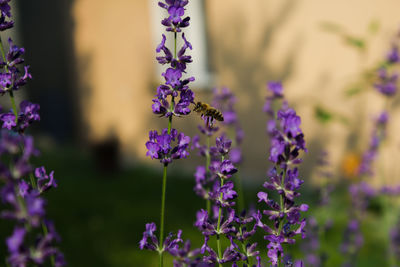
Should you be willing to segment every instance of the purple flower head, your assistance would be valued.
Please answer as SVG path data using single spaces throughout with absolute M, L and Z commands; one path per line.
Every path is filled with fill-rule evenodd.
M 392 47 L 390 51 L 388 53 L 386 58 L 387 62 L 392 63 L 390 64 L 398 63 L 400 60 L 399 54 L 399 50 L 397 45 L 392 45 Z
M 9 90 L 10 90 L 12 83 L 12 75 L 9 73 L 0 73 L 0 93 L 4 93 L 3 94 Z
M 216 138 L 216 146 L 218 151 L 221 155 L 225 155 L 229 153 L 231 147 L 232 141 L 229 139 L 224 136 L 226 135 L 221 135 L 221 136 Z
M 7 61 L 8 62 L 3 62 L 3 64 L 7 64 L 10 67 L 20 64 L 24 62 L 24 59 L 22 58 L 23 54 L 24 56 L 25 50 L 24 48 L 19 48 L 18 46 L 14 45 L 12 39 L 10 38 L 8 39 L 9 45 L 9 50 L 6 57 Z
M 174 0 L 176 1 L 172 1 L 158 2 L 159 6 L 167 10 L 169 15 L 169 17 L 162 20 L 162 24 L 167 27 L 167 31 L 178 32 L 180 32 L 182 27 L 183 28 L 189 26 L 189 22 L 190 18 L 188 17 L 183 18 L 185 11 L 184 7 L 188 4 L 188 0 Z
M 3 31 L 13 27 L 15 21 L 9 20 L 11 17 L 11 8 L 9 4 L 9 2 L 12 0 L 1 0 L 0 3 L 0 10 L 1 14 L 0 19 L 0 31 Z
M 171 134 L 168 134 L 168 129 L 164 128 L 160 136 L 157 131 L 149 131 L 149 140 L 146 144 L 147 151 L 146 155 L 154 159 L 160 159 L 160 163 L 166 164 L 170 163 L 174 159 L 186 158 L 189 154 L 188 150 L 190 141 L 190 137 L 186 136 L 182 133 L 178 134 L 176 129 L 171 129 Z M 173 145 L 172 142 L 176 142 L 176 145 Z
M 235 190 L 234 189 L 234 185 L 232 181 L 229 181 L 226 183 L 220 188 L 219 192 L 220 196 L 219 194 L 220 197 L 222 193 L 222 198 L 219 199 L 220 204 L 223 206 L 231 206 L 235 205 L 235 202 L 229 202 L 232 200 L 236 198 L 237 196 L 237 194 Z
M 219 176 L 226 179 L 227 178 L 228 178 L 232 175 L 237 172 L 237 170 L 230 160 L 225 160 L 220 164 L 218 172 L 218 176 Z
M 156 99 L 151 100 L 153 101 L 152 108 L 153 113 L 157 114 L 166 115 L 167 117 L 172 115 L 172 113 L 167 113 L 167 111 L 169 108 L 169 103 L 164 99 L 159 100 L 161 99 L 156 98 Z
M 6 128 L 6 129 L 10 130 L 17 125 L 15 119 L 15 115 L 12 113 L 4 113 L 0 115 L 0 120 L 3 122 L 2 127 L 2 128 Z
M 42 218 L 44 217 L 45 213 L 45 206 L 46 202 L 44 199 L 37 196 L 36 192 L 33 192 L 30 194 L 25 198 L 27 211 L 28 215 L 28 219 L 34 227 L 39 225 Z
M 282 82 L 271 81 L 269 82 L 268 83 L 268 89 L 272 92 L 275 97 L 283 97 L 283 87 L 281 83 Z
M 20 113 L 18 117 L 18 121 L 20 124 L 20 128 L 23 129 L 27 128 L 32 122 L 41 120 L 40 119 L 39 111 L 40 107 L 38 104 L 29 103 L 31 102 L 25 100 L 20 103 Z
M 14 254 L 19 253 L 23 244 L 26 233 L 26 230 L 23 228 L 15 228 L 13 233 L 6 241 L 8 249 L 11 254 Z
M 144 233 L 143 231 L 143 237 L 140 241 L 139 244 L 139 246 L 141 250 L 145 249 L 152 250 L 156 250 L 158 247 L 158 240 L 156 236 L 155 235 L 156 227 L 155 223 L 149 223 L 147 224 L 146 225 L 146 229 Z
M 280 139 L 272 139 L 271 142 L 270 153 L 269 160 L 272 162 L 277 163 L 282 160 L 283 160 L 283 156 L 285 149 L 285 144 L 283 140 L 279 138 Z
M 236 147 L 231 150 L 229 154 L 229 158 L 233 164 L 238 164 L 242 162 L 242 153 L 240 148 Z
M 39 192 L 42 193 L 50 189 L 51 188 L 56 188 L 57 186 L 56 180 L 54 178 L 54 171 L 51 171 L 49 175 L 47 175 L 45 168 L 44 166 L 35 169 L 35 176 L 37 179 L 37 184 Z
M 281 126 L 285 134 L 291 134 L 292 138 L 302 133 L 301 129 L 300 128 L 301 121 L 300 117 L 296 115 L 296 112 L 292 109 L 288 109 L 286 110 L 282 110 L 278 111 L 278 118 L 281 122 Z
M 182 91 L 180 93 L 180 99 L 176 105 L 175 106 L 174 113 L 177 115 L 186 115 L 190 113 L 191 111 L 189 107 L 190 104 L 194 102 L 194 94 L 191 90 L 187 89 L 188 90 Z
M 382 68 L 378 70 L 378 80 L 374 85 L 375 88 L 381 93 L 386 96 L 392 96 L 396 93 L 397 89 L 397 85 L 398 75 L 397 73 L 389 74 L 387 70 L 384 68 Z
M 176 88 L 180 86 L 181 85 L 180 80 L 181 76 L 182 78 L 182 74 L 181 70 L 178 69 L 168 68 L 165 73 L 162 74 L 164 77 L 166 81 L 166 85 L 170 85 L 172 88 Z

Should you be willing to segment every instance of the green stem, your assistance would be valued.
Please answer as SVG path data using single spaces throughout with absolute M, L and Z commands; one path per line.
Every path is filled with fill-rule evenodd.
M 206 141 L 207 139 L 207 144 L 206 161 L 206 175 L 210 174 L 209 173 L 209 166 L 211 161 L 210 150 L 210 136 L 207 136 Z M 207 213 L 210 214 L 211 210 L 211 204 L 210 200 L 207 195 L 207 197 L 206 203 Z M 208 190 L 207 194 L 210 192 Z
M 37 185 L 35 181 L 34 177 L 32 173 L 29 174 L 29 175 L 32 187 L 35 189 L 37 189 Z
M 246 256 L 246 262 L 248 266 L 249 264 L 249 259 L 247 253 L 246 247 L 244 242 L 243 241 L 242 239 L 241 243 L 243 252 Z M 242 226 L 240 226 L 239 229 L 240 236 L 243 236 Z
M 3 61 L 3 62 L 7 62 L 6 59 L 4 48 L 2 40 L 0 35 L 0 49 Z M 6 64 L 5 67 L 7 71 L 8 69 L 7 65 Z
M 167 182 L 167 169 L 168 165 L 166 163 L 164 166 L 163 172 L 162 191 L 161 204 L 160 225 L 159 249 L 159 266 L 162 267 L 163 265 L 163 255 L 164 249 L 163 245 L 164 233 L 165 211 L 166 188 Z M 178 57 L 177 56 L 177 34 L 178 33 L 174 32 L 174 58 Z M 172 116 L 170 116 L 168 120 L 168 134 L 171 134 L 172 126 Z M 172 111 L 174 110 L 175 102 L 174 96 L 172 96 L 171 99 L 171 107 Z
M 18 112 L 17 107 L 15 103 L 14 95 L 12 90 L 10 90 L 9 93 L 10 98 L 13 112 L 15 117 L 15 123 L 19 122 L 18 121 Z
M 285 179 L 287 170 L 287 168 L 286 166 L 283 170 L 283 174 L 281 182 L 281 188 L 285 187 L 284 186 Z M 282 217 L 280 221 L 278 231 L 278 236 L 280 236 L 283 227 L 284 219 L 286 218 Z M 280 196 L 280 200 L 281 212 L 284 212 L 285 210 L 284 203 L 284 199 L 282 193 Z M 280 255 L 278 258 L 278 267 L 282 266 L 281 265 Z
M 163 174 L 162 192 L 161 209 L 160 228 L 160 239 L 159 237 L 160 242 L 159 245 L 160 249 L 159 253 L 160 259 L 159 266 L 162 267 L 163 265 L 163 254 L 164 250 L 163 245 L 164 229 L 165 209 L 166 188 L 167 178 L 167 165 L 164 165 Z
M 216 239 L 217 237 L 217 242 L 218 258 L 220 259 L 222 258 L 222 254 L 220 240 L 220 236 L 219 234 L 221 221 L 222 209 L 221 205 L 219 208 L 219 209 L 217 225 L 217 232 Z M 222 187 L 224 182 L 223 178 L 221 178 L 221 184 L 220 186 Z M 221 191 L 220 196 L 221 200 L 223 196 L 222 192 Z M 222 264 L 219 263 L 219 266 L 222 267 Z

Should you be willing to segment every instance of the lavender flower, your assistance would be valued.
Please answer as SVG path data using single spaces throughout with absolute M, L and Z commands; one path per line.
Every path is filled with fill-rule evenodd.
M 26 50 L 17 46 L 9 39 L 9 49 L 5 55 L 3 45 L 0 37 L 0 42 L 2 57 L 0 64 L 0 94 L 3 95 L 7 93 L 10 97 L 12 108 L 10 112 L 0 111 L 1 130 L 0 135 L 0 156 L 9 161 L 0 163 L 0 180 L 4 181 L 4 186 L 0 188 L 0 197 L 5 209 L 0 212 L 0 218 L 11 220 L 15 223 L 13 234 L 6 239 L 9 254 L 6 261 L 10 266 L 17 267 L 32 265 L 43 265 L 49 259 L 55 267 L 66 265 L 63 256 L 53 244 L 61 242 L 53 224 L 46 220 L 46 201 L 42 194 L 52 187 L 56 186 L 52 171 L 48 177 L 43 167 L 37 169 L 37 181 L 32 173 L 34 169 L 29 160 L 38 153 L 34 146 L 33 138 L 24 134 L 29 125 L 36 121 L 40 120 L 39 112 L 40 106 L 23 100 L 19 105 L 20 109 L 19 114 L 14 97 L 14 92 L 24 85 L 31 77 L 28 71 L 29 66 L 21 66 L 24 62 L 23 56 Z M 13 26 L 9 4 L 10 0 L 0 0 L 0 30 L 2 31 Z
M 149 131 L 149 140 L 146 144 L 147 150 L 149 151 L 145 154 L 153 159 L 160 159 L 160 162 L 167 166 L 174 159 L 186 158 L 189 154 L 187 150 L 190 142 L 190 137 L 186 136 L 182 133 L 178 134 L 177 129 L 172 129 L 170 134 L 168 133 L 168 129 L 163 129 L 163 130 L 160 136 L 157 131 Z M 176 145 L 174 146 L 170 145 L 176 141 Z
M 298 157 L 301 150 L 306 151 L 304 136 L 300 127 L 301 120 L 294 110 L 289 108 L 285 104 L 277 113 L 277 120 L 269 130 L 271 140 L 270 157 L 270 161 L 276 165 L 269 170 L 268 175 L 270 180 L 264 183 L 264 187 L 270 190 L 277 192 L 280 197 L 279 203 L 274 200 L 267 193 L 262 191 L 257 194 L 260 202 L 264 202 L 270 209 L 263 210 L 263 214 L 268 216 L 269 220 L 273 221 L 272 227 L 262 222 L 262 215 L 259 210 L 255 217 L 257 226 L 262 229 L 268 234 L 263 237 L 269 241 L 267 254 L 273 266 L 277 266 L 284 256 L 282 244 L 287 243 L 291 244 L 295 242 L 294 236 L 299 235 L 305 238 L 304 229 L 306 223 L 305 219 L 301 220 L 301 212 L 308 211 L 308 205 L 304 204 L 297 205 L 294 199 L 300 195 L 298 191 L 303 181 L 299 177 L 298 169 L 295 165 L 302 162 Z M 282 93 L 281 86 L 276 83 L 270 83 L 268 89 L 274 93 L 272 97 L 267 98 L 265 111 L 272 116 L 276 113 L 271 107 L 272 101 L 282 98 Z
M 190 241 L 188 240 L 184 242 L 182 238 L 182 232 L 180 229 L 177 234 L 169 233 L 163 243 L 161 247 L 158 240 L 155 234 L 156 230 L 156 226 L 154 222 L 146 224 L 146 229 L 143 234 L 143 238 L 139 241 L 139 246 L 141 250 L 146 249 L 154 251 L 161 253 L 165 251 L 171 254 L 175 258 L 174 263 L 174 267 L 193 266 L 198 266 L 195 264 L 201 263 L 201 258 L 196 256 L 200 253 L 200 249 L 190 250 Z
M 261 266 L 260 263 L 259 253 L 256 249 L 257 243 L 253 243 L 249 242 L 250 237 L 255 234 L 256 228 L 253 216 L 247 216 L 244 211 L 238 216 L 234 209 L 237 193 L 234 189 L 234 183 L 230 178 L 237 170 L 231 161 L 225 158 L 229 153 L 232 142 L 226 136 L 222 135 L 216 138 L 216 146 L 209 150 L 213 152 L 213 159 L 209 166 L 209 175 L 207 176 L 206 167 L 198 167 L 196 174 L 196 184 L 195 191 L 199 193 L 213 203 L 213 209 L 207 211 L 202 209 L 197 212 L 197 219 L 194 225 L 204 234 L 204 243 L 201 249 L 201 253 L 204 254 L 203 259 L 204 262 L 211 265 L 217 263 L 221 266 L 225 263 L 231 263 L 236 267 L 238 262 L 243 262 L 247 266 L 250 258 L 255 258 L 258 262 L 256 266 Z M 231 244 L 222 251 L 220 239 L 224 236 Z M 208 243 L 212 236 L 216 236 L 217 246 L 216 252 Z M 209 189 L 203 187 L 208 181 Z
M 378 82 L 374 84 L 374 87 L 381 93 L 386 96 L 393 96 L 397 91 L 397 86 L 398 74 L 396 73 L 390 74 L 387 69 L 383 68 L 381 68 L 378 73 Z
M 11 20 L 11 8 L 9 4 L 9 2 L 12 0 L 0 0 L 0 10 L 1 14 L 0 19 L 0 31 L 3 31 L 13 27 L 14 23 L 15 22 Z
M 194 77 L 185 78 L 184 76 L 187 65 L 192 62 L 191 56 L 186 54 L 187 49 L 192 49 L 192 45 L 185 37 L 184 33 L 180 34 L 183 28 L 189 26 L 190 17 L 184 17 L 185 13 L 185 7 L 188 3 L 188 0 L 166 0 L 157 4 L 168 11 L 168 17 L 162 20 L 162 25 L 166 26 L 166 32 L 173 32 L 174 38 L 175 48 L 173 52 L 166 46 L 166 37 L 163 33 L 161 43 L 156 47 L 156 52 L 162 54 L 156 57 L 157 61 L 162 65 L 167 65 L 166 71 L 162 73 L 165 82 L 158 86 L 156 95 L 152 102 L 152 113 L 168 118 L 168 127 L 162 130 L 160 134 L 156 131 L 149 131 L 149 139 L 146 143 L 147 152 L 146 155 L 153 159 L 159 159 L 164 166 L 163 177 L 160 225 L 160 236 L 158 240 L 151 245 L 146 245 L 145 239 L 141 240 L 140 248 L 153 249 L 157 248 L 160 258 L 160 267 L 163 267 L 163 252 L 168 250 L 164 245 L 171 237 L 168 235 L 164 241 L 164 223 L 167 170 L 168 165 L 172 160 L 177 159 L 186 158 L 189 154 L 187 149 L 191 139 L 183 133 L 178 134 L 177 130 L 172 128 L 172 120 L 174 116 L 181 116 L 189 114 L 191 111 L 189 105 L 194 102 L 194 94 L 189 88 L 188 84 L 194 81 Z M 190 253 L 186 247 L 181 250 L 177 248 L 173 254 L 174 256 L 178 257 L 177 262 L 185 262 L 185 257 L 184 252 Z M 177 41 L 178 35 L 181 36 L 184 42 L 183 46 L 177 52 Z M 155 240 L 151 234 L 144 234 L 150 237 Z
M 183 28 L 189 26 L 189 22 L 190 18 L 188 17 L 184 17 L 185 10 L 184 7 L 188 4 L 189 0 L 166 0 L 166 3 L 160 2 L 158 3 L 160 7 L 164 8 L 168 11 L 169 17 L 162 20 L 162 24 L 167 27 L 167 31 L 176 32 L 181 32 L 181 28 Z

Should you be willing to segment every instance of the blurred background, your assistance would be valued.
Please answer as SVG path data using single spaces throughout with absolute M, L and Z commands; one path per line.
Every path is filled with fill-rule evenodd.
M 48 214 L 55 222 L 63 240 L 61 247 L 70 266 L 155 266 L 158 258 L 152 253 L 138 251 L 138 245 L 145 223 L 158 220 L 161 185 L 161 165 L 145 156 L 148 130 L 166 128 L 167 121 L 151 113 L 151 104 L 163 71 L 155 59 L 155 48 L 161 40 L 163 14 L 156 1 L 151 0 L 57 0 L 20 1 L 12 1 L 16 25 L 11 34 L 18 44 L 26 48 L 26 61 L 31 67 L 33 78 L 28 85 L 16 94 L 17 99 L 28 99 L 41 105 L 41 120 L 32 133 L 42 153 L 36 163 L 54 171 L 60 187 L 48 194 Z M 302 124 L 309 149 L 302 172 L 303 179 L 310 185 L 317 183 L 313 177 L 317 157 L 323 149 L 329 152 L 331 169 L 339 179 L 351 181 L 361 155 L 367 148 L 373 119 L 385 104 L 366 77 L 386 55 L 400 29 L 400 1 L 354 0 L 321 1 L 317 0 L 255 0 L 250 1 L 228 0 L 192 0 L 187 7 L 192 25 L 184 31 L 193 46 L 192 54 L 194 61 L 187 74 L 197 77 L 193 87 L 197 100 L 211 102 L 213 88 L 226 86 L 232 90 L 238 99 L 236 107 L 245 135 L 241 171 L 248 201 L 255 202 L 255 194 L 260 188 L 268 168 L 268 139 L 265 133 L 266 116 L 262 112 L 268 80 L 282 80 L 288 100 L 302 118 Z M 172 164 L 167 199 L 167 231 L 182 225 L 186 238 L 193 238 L 195 246 L 201 244 L 200 235 L 192 226 L 196 211 L 204 204 L 192 191 L 195 166 L 203 160 L 194 151 L 189 159 Z M 400 165 L 396 164 L 400 155 L 399 96 L 391 107 L 392 120 L 376 166 L 377 174 L 371 182 L 374 186 L 400 184 Z M 375 266 L 383 261 L 385 238 L 376 233 L 362 253 L 370 256 L 370 260 L 360 260 L 359 266 Z M 198 133 L 199 117 L 193 114 L 183 119 L 174 119 L 174 128 L 191 136 Z M 344 227 L 346 214 L 338 204 L 332 212 L 340 212 L 338 230 Z M 11 228 L 1 221 L 1 238 L 10 234 Z M 311 185 L 303 195 L 313 201 Z M 5 245 L 0 245 L 0 258 L 4 257 Z M 339 239 L 331 245 L 334 251 L 338 245 Z M 10 104 L 3 99 L 1 104 L 6 107 Z M 334 258 L 329 266 L 338 266 Z

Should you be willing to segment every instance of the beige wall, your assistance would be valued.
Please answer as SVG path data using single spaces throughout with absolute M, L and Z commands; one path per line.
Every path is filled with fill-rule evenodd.
M 216 86 L 225 85 L 233 89 L 238 96 L 238 108 L 246 135 L 244 169 L 249 176 L 263 178 L 265 172 L 267 159 L 266 153 L 268 141 L 264 133 L 266 118 L 261 112 L 265 93 L 265 82 L 270 79 L 284 79 L 288 100 L 301 114 L 307 140 L 311 147 L 308 162 L 312 165 L 315 153 L 324 145 L 332 153 L 333 163 L 338 167 L 345 151 L 361 152 L 363 144 L 367 142 L 371 118 L 383 104 L 382 98 L 370 88 L 370 92 L 353 99 L 344 98 L 344 87 L 357 77 L 360 71 L 371 66 L 386 53 L 392 36 L 400 24 L 400 2 L 396 0 L 338 0 L 334 1 L 312 0 L 253 0 L 249 1 L 229 0 L 208 0 L 206 8 L 210 47 L 210 60 L 216 75 Z M 137 159 L 145 159 L 145 143 L 149 129 L 165 127 L 166 122 L 151 114 L 151 99 L 155 91 L 154 81 L 155 47 L 151 37 L 149 0 L 116 0 L 112 1 L 98 0 L 76 0 L 74 12 L 76 21 L 75 39 L 82 90 L 85 94 L 81 101 L 85 105 L 88 136 L 92 139 L 102 139 L 112 132 L 118 135 L 123 145 L 124 152 Z M 400 174 L 399 168 L 392 158 L 399 156 L 400 141 L 398 136 L 399 120 L 394 119 L 389 130 L 390 141 L 385 143 L 378 170 L 387 177 Z M 349 34 L 369 38 L 368 49 L 362 54 L 349 47 L 337 36 L 322 30 L 320 26 L 323 21 L 334 22 L 344 27 Z M 349 125 L 338 122 L 328 125 L 322 125 L 316 122 L 312 112 L 316 102 L 349 118 Z M 176 121 L 175 127 L 194 134 L 199 119 L 193 115 Z M 379 21 L 380 29 L 376 36 L 369 35 L 366 30 L 372 20 Z M 209 99 L 210 94 L 204 91 L 195 93 L 202 99 Z M 354 140 L 348 138 L 354 135 Z

